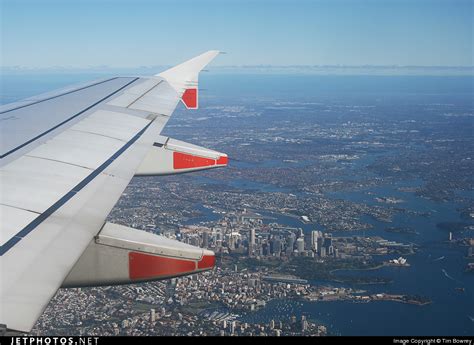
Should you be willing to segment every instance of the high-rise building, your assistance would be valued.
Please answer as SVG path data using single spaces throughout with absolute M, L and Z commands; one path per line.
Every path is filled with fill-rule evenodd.
M 270 247 L 267 243 L 263 243 L 265 244 L 262 244 L 262 247 L 263 255 L 267 256 L 270 255 Z
M 155 309 L 150 309 L 150 322 L 155 322 L 156 320 L 156 316 Z
M 231 235 L 226 235 L 227 238 L 226 239 L 228 244 L 228 248 L 232 250 L 236 249 L 235 248 L 235 237 Z
M 274 238 L 272 242 L 273 243 L 272 248 L 273 246 L 273 254 L 276 256 L 280 256 L 281 252 L 281 242 L 279 238 Z
M 250 243 L 253 247 L 255 244 L 255 230 L 253 227 L 250 231 Z
M 199 239 L 198 235 L 193 235 L 193 236 L 189 238 L 189 242 L 191 245 L 199 247 L 200 243 L 200 237 Z
M 307 232 L 309 233 L 305 233 L 304 235 L 305 249 L 307 250 L 311 250 L 311 239 L 312 235 L 311 232 Z
M 317 252 L 318 250 L 317 240 L 318 238 L 318 231 L 315 230 L 311 232 L 311 249 Z
M 324 238 L 324 247 L 326 247 L 326 251 L 327 253 L 328 249 L 332 244 L 332 235 L 330 234 L 326 234 L 326 236 Z
M 292 232 L 287 241 L 287 245 L 286 250 L 287 255 L 291 255 L 292 251 L 293 252 L 295 240 L 295 236 Z
M 318 254 L 321 255 L 321 250 L 323 247 L 323 238 L 318 236 L 317 241 L 317 246 Z
M 298 253 L 302 253 L 304 250 L 304 238 L 301 237 L 296 240 L 296 244 Z
M 202 237 L 202 247 L 204 248 L 208 248 L 209 244 L 209 233 L 207 232 L 203 232 Z
M 249 242 L 248 249 L 248 255 L 249 257 L 253 256 L 254 248 L 254 246 L 250 243 Z

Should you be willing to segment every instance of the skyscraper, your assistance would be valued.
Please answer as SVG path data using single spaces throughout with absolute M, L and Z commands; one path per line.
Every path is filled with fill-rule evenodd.
M 305 252 L 304 251 L 304 238 L 301 237 L 296 240 L 296 244 L 298 252 L 299 253 Z
M 255 230 L 253 227 L 250 231 L 250 243 L 252 246 L 252 248 L 255 244 Z
M 278 238 L 274 238 L 272 242 L 273 244 L 272 246 L 273 250 L 273 254 L 275 254 L 275 256 L 280 256 L 281 252 L 281 240 Z
M 249 239 L 248 250 L 248 254 L 249 256 L 253 256 L 255 247 L 255 229 L 251 229 L 249 232 Z
M 291 233 L 288 239 L 286 250 L 287 255 L 291 255 L 293 251 L 294 247 L 295 240 L 295 236 L 294 233 Z
M 268 243 L 264 243 L 263 245 L 262 243 L 262 251 L 263 255 L 267 256 L 270 255 L 270 247 Z
M 325 238 L 324 239 L 324 247 L 326 248 L 326 252 L 327 252 L 329 247 L 332 246 L 332 235 L 330 234 L 326 234 Z
M 319 235 L 318 231 L 315 230 L 311 232 L 311 249 L 315 251 L 318 251 L 318 247 L 317 243 L 318 235 Z
M 317 246 L 318 254 L 321 255 L 321 250 L 323 247 L 323 238 L 318 236 L 317 241 Z
M 202 237 L 202 247 L 204 248 L 208 248 L 209 244 L 209 233 L 207 232 L 203 232 Z

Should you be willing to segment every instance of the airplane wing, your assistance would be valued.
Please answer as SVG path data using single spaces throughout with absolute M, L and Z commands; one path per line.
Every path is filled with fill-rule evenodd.
M 198 108 L 198 73 L 220 52 L 209 51 L 160 74 L 148 77 L 120 77 L 105 79 L 61 90 L 0 107 L 0 323 L 10 330 L 29 332 L 59 287 L 107 285 L 162 279 L 198 272 L 213 268 L 215 261 L 213 252 L 142 231 L 106 222 L 106 218 L 134 175 L 164 175 L 224 166 L 228 163 L 225 154 L 159 135 L 180 101 L 189 109 Z

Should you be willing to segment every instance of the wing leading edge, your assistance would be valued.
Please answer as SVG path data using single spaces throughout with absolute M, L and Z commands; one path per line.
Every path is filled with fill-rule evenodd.
M 144 78 L 115 78 L 28 100 L 0 108 L 0 129 L 2 137 L 0 164 L 0 323 L 13 330 L 28 332 L 70 272 L 104 226 L 106 218 L 156 141 L 180 100 L 189 104 L 182 97 L 191 86 L 197 90 L 198 73 L 217 55 L 218 51 L 210 51 L 155 76 Z M 151 272 L 161 272 L 160 263 L 166 262 L 161 256 L 133 247 L 135 260 L 133 272 L 143 272 L 142 266 L 152 265 Z M 208 269 L 212 266 L 207 259 L 205 266 L 176 274 L 168 271 L 164 274 L 147 275 L 145 279 L 156 279 Z M 193 249 L 181 247 L 178 242 L 175 249 L 185 254 Z M 33 131 L 27 129 L 38 121 L 44 124 Z M 158 249 L 163 242 L 156 239 L 154 246 Z M 107 226 L 108 234 L 118 228 Z

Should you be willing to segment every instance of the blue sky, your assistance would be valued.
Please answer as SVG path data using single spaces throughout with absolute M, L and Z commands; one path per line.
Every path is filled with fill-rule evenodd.
M 219 49 L 229 53 L 216 61 L 215 65 L 391 65 L 458 66 L 473 65 L 473 1 L 457 0 L 359 0 L 300 1 L 296 0 L 215 1 L 105 0 L 74 0 L 50 1 L 1 0 L 1 66 L 49 67 L 62 66 L 84 67 L 104 65 L 114 67 L 173 65 L 208 49 Z

